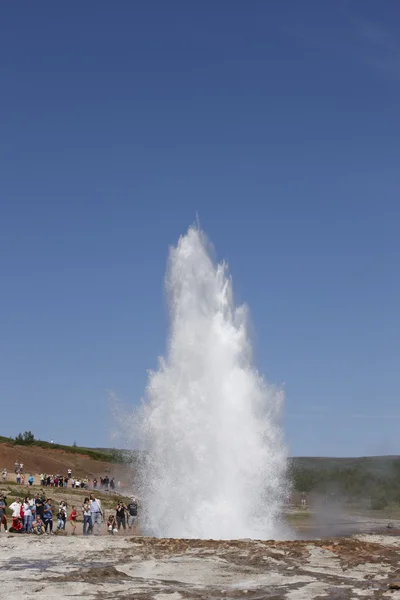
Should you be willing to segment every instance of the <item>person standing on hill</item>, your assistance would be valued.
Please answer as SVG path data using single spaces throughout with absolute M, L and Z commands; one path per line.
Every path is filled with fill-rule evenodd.
M 97 522 L 97 535 L 100 535 L 101 531 L 101 527 L 102 517 L 103 513 L 100 499 L 96 498 L 93 493 L 90 495 L 91 511 L 91 515 L 92 529 L 94 533 L 94 527 Z

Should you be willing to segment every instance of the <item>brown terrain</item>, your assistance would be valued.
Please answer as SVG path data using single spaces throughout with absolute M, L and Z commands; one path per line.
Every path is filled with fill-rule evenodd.
M 15 446 L 4 443 L 0 443 L 0 470 L 7 469 L 9 474 L 9 479 L 15 480 L 14 469 L 14 463 L 17 461 L 24 464 L 24 473 L 36 476 L 42 473 L 66 475 L 68 468 L 71 468 L 74 476 L 94 478 L 107 475 L 127 484 L 131 477 L 131 471 L 128 466 L 100 460 L 95 460 L 87 455 L 67 452 L 61 449 L 42 448 L 38 446 Z
M 324 518 L 325 525 L 331 520 L 326 532 L 313 519 L 311 507 L 308 519 L 299 516 L 293 507 L 286 512 L 290 529 L 287 540 L 219 540 L 159 539 L 132 534 L 141 532 L 140 512 L 135 529 L 110 537 L 104 523 L 101 536 L 82 537 L 82 524 L 78 523 L 77 536 L 71 536 L 67 526 L 67 535 L 38 536 L 0 532 L 0 599 L 16 600 L 20 598 L 48 600 L 83 597 L 87 600 L 123 599 L 154 600 L 252 599 L 257 600 L 354 600 L 360 598 L 380 599 L 389 598 L 400 600 L 400 520 L 393 519 L 388 529 L 388 519 L 354 514 L 340 516 L 340 529 L 346 516 L 345 531 L 343 536 L 328 511 Z M 16 460 L 24 463 L 25 473 L 66 474 L 68 467 L 78 477 L 109 476 L 124 482 L 132 482 L 133 474 L 129 467 L 58 449 L 0 443 L 0 469 L 7 468 L 10 480 L 0 485 L 9 500 L 22 493 L 23 487 L 15 485 L 14 464 Z M 52 498 L 58 501 L 58 495 L 79 506 L 87 491 L 52 488 Z M 116 495 L 98 491 L 107 515 L 115 510 Z M 128 483 L 126 493 L 133 488 Z M 35 485 L 31 492 L 40 490 Z

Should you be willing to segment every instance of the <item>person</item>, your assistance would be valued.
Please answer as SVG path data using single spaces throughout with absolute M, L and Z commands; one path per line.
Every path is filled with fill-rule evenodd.
M 29 478 L 28 479 L 28 483 L 31 487 L 32 486 L 34 482 L 34 478 L 32 474 L 31 474 Z
M 111 535 L 118 533 L 117 525 L 116 520 L 114 515 L 110 515 L 107 522 L 107 526 L 108 534 Z
M 72 535 L 75 535 L 76 528 L 76 524 L 77 516 L 76 506 L 73 505 L 72 508 L 71 513 L 69 518 L 72 529 Z
M 90 495 L 91 511 L 92 531 L 94 531 L 94 526 L 97 522 L 97 535 L 100 535 L 101 531 L 101 527 L 102 515 L 103 513 L 100 499 L 96 498 L 93 493 Z
M 65 528 L 67 517 L 67 509 L 65 501 L 61 501 L 57 515 L 57 530 L 65 530 Z
M 32 522 L 32 531 L 34 534 L 41 535 L 45 533 L 45 527 L 46 527 L 44 522 L 39 515 L 38 517 Z
M 14 473 L 17 474 L 19 469 L 19 463 L 18 459 L 17 459 L 14 464 Z
M 12 516 L 13 520 L 15 519 L 20 520 L 21 504 L 20 498 L 17 497 L 13 503 L 11 504 L 10 504 L 9 508 L 12 512 Z
M 125 532 L 126 529 L 126 525 L 125 512 L 127 511 L 127 507 L 124 505 L 122 501 L 120 501 L 117 506 L 116 509 L 116 519 L 118 530 L 119 531 L 122 524 L 122 526 Z
M 70 468 L 69 467 L 67 472 L 68 474 L 68 479 L 71 479 L 72 477 L 72 469 Z
M 20 469 L 20 473 L 23 474 L 24 470 L 24 464 L 22 463 L 20 463 L 20 467 L 19 467 Z
M 96 489 L 97 487 L 97 482 L 98 484 L 96 476 L 93 480 L 93 488 Z
M 86 497 L 83 504 L 82 509 L 83 516 L 84 520 L 83 525 L 83 535 L 88 535 L 92 533 L 91 509 L 91 505 L 89 500 L 90 499 Z
M 32 506 L 33 502 L 31 500 L 29 496 L 26 496 L 23 504 L 24 524 L 24 528 L 26 533 L 31 533 L 32 529 Z
M 45 502 L 44 507 L 44 519 L 43 519 L 46 535 L 48 531 L 48 528 L 51 535 L 53 534 L 53 523 L 52 504 L 52 500 L 48 498 Z
M 132 529 L 135 523 L 137 515 L 138 505 L 137 500 L 133 497 L 132 497 L 130 502 L 127 507 L 128 515 L 128 529 Z
M 7 478 L 8 474 L 7 469 L 3 469 L 2 476 L 3 482 L 5 482 Z
M 36 515 L 41 517 L 42 521 L 44 518 L 44 501 L 45 499 L 42 492 L 39 496 L 39 493 L 35 498 L 36 511 Z
M 19 516 L 13 516 L 12 519 L 12 524 L 8 531 L 11 533 L 22 533 L 24 532 L 24 528 L 21 520 Z M 11 509 L 11 504 L 10 507 Z M 14 515 L 14 510 L 13 513 Z
M 0 530 L 1 528 L 1 524 L 3 524 L 5 532 L 6 533 L 8 533 L 8 526 L 6 513 L 7 507 L 6 499 L 4 495 L 0 493 Z
M 19 485 L 21 482 L 21 475 L 19 469 L 18 470 L 16 476 L 16 483 Z
M 36 514 L 36 501 L 37 495 L 35 495 L 32 500 L 31 502 L 32 520 L 35 520 Z

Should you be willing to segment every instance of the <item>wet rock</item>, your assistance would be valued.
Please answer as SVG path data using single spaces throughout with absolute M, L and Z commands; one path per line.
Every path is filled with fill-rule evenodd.
M 396 580 L 398 581 L 392 581 L 388 583 L 388 588 L 391 590 L 400 590 L 400 580 Z

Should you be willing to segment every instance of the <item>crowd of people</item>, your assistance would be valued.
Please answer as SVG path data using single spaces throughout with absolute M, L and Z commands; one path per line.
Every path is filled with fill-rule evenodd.
M 115 483 L 114 479 L 107 476 L 92 479 L 88 476 L 84 478 L 73 476 L 72 469 L 68 468 L 66 475 L 42 473 L 38 476 L 42 490 L 34 495 L 28 494 L 23 497 L 17 497 L 8 507 L 6 495 L 0 493 L 0 532 L 2 525 L 5 532 L 35 534 L 39 535 L 46 534 L 52 535 L 56 532 L 65 533 L 69 528 L 72 535 L 76 535 L 78 521 L 83 523 L 82 531 L 83 535 L 100 534 L 105 515 L 101 501 L 95 494 L 96 489 L 107 491 L 112 491 L 117 487 L 121 487 L 121 482 Z M 138 511 L 138 502 L 133 496 L 127 505 L 119 501 L 106 522 L 108 535 L 113 535 L 122 529 L 126 531 L 134 529 Z M 91 494 L 86 497 L 81 505 L 73 505 L 69 508 L 64 500 L 57 505 L 52 502 L 50 490 L 43 488 L 68 488 L 94 490 Z M 31 486 L 35 484 L 35 478 L 32 474 L 25 476 L 23 463 L 16 460 L 14 466 L 14 472 L 17 484 Z M 8 479 L 8 470 L 3 468 L 2 475 L 3 483 Z M 12 523 L 8 527 L 7 509 L 11 514 Z M 53 531 L 53 519 L 56 523 Z
M 76 535 L 78 516 L 82 517 L 83 526 L 82 531 L 83 535 L 100 535 L 104 515 L 101 500 L 93 494 L 85 498 L 81 506 L 73 505 L 69 511 L 66 501 L 61 501 L 58 507 L 54 506 L 52 499 L 41 493 L 32 497 L 28 495 L 23 498 L 17 498 L 7 507 L 7 499 L 4 494 L 0 494 L 0 532 L 2 524 L 5 532 L 35 534 L 39 535 L 46 534 L 53 535 L 53 520 L 56 515 L 57 520 L 56 531 L 65 532 L 69 521 L 71 534 Z M 134 529 L 138 511 L 138 502 L 133 496 L 126 506 L 121 500 L 117 504 L 115 510 L 109 517 L 107 523 L 107 530 L 109 535 L 115 535 L 121 528 L 125 531 Z M 12 524 L 8 528 L 7 508 L 12 512 Z
M 99 481 L 95 476 L 92 480 L 89 476 L 82 478 L 77 478 L 72 476 L 72 469 L 68 468 L 67 475 L 40 473 L 40 485 L 44 487 L 68 487 L 84 489 L 114 490 L 123 486 L 120 481 L 115 482 L 115 478 L 110 478 L 107 474 L 103 477 L 99 477 Z M 24 464 L 17 460 L 14 465 L 14 470 L 16 483 L 20 485 L 29 485 L 31 486 L 35 484 L 35 478 L 33 474 L 25 477 L 24 468 Z M 8 478 L 8 472 L 5 467 L 2 472 L 2 479 L 4 483 Z
M 122 483 L 118 482 L 116 487 L 114 477 L 110 479 L 108 476 L 100 477 L 99 482 L 95 476 L 92 480 L 90 477 L 79 478 L 73 477 L 70 468 L 66 477 L 59 474 L 55 475 L 49 475 L 44 473 L 40 474 L 40 486 L 57 487 L 67 487 L 69 486 L 76 489 L 96 489 L 113 490 L 117 487 L 120 488 Z

